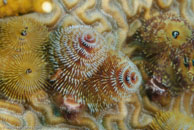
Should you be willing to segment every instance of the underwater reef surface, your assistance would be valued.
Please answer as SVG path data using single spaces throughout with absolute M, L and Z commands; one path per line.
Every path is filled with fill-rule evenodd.
M 45 130 L 51 129 L 62 130 L 162 130 L 172 130 L 177 129 L 186 130 L 190 130 L 194 129 L 193 121 L 194 105 L 194 12 L 194 0 L 79 0 L 0 0 L 0 116 L 0 129 Z

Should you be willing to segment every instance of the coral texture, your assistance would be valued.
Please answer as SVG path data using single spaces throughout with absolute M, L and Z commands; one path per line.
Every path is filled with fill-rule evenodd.
M 162 130 L 166 129 L 164 130 L 180 129 L 185 129 L 190 130 L 194 129 L 193 123 L 192 123 L 194 120 L 190 117 L 178 112 L 172 112 L 168 111 L 170 112 L 161 112 L 156 114 L 155 118 L 151 124 L 150 123 L 151 130 Z
M 0 111 L 1 115 L 0 117 L 1 123 L 0 127 L 2 130 L 7 129 L 5 130 L 12 129 L 23 129 L 27 130 L 31 129 L 33 130 L 38 127 L 37 117 L 35 113 L 31 111 L 25 111 L 23 106 L 18 104 L 7 102 L 9 101 L 1 100 L 0 102 L 0 106 L 1 110 Z
M 52 0 L 52 11 L 49 13 L 29 13 L 25 14 L 25 16 L 30 18 L 35 19 L 35 20 L 45 24 L 45 25 L 51 29 L 57 26 L 59 21 L 62 19 L 64 12 L 62 9 L 62 8 L 59 2 L 55 0 Z M 40 0 L 41 3 L 42 0 Z
M 85 95 L 90 92 L 99 93 L 94 91 L 94 87 L 88 87 L 92 84 L 102 85 L 100 80 L 90 82 L 89 78 L 99 79 L 98 77 L 109 74 L 107 71 L 118 67 L 120 63 L 114 65 L 107 62 L 115 63 L 118 58 L 103 60 L 99 67 L 104 64 L 108 69 L 104 69 L 102 74 L 96 70 L 94 65 L 95 71 L 91 76 L 83 76 L 79 82 L 82 87 L 90 88 L 85 92 L 71 87 L 75 85 L 75 81 L 66 80 L 67 84 L 70 85 L 66 91 L 61 87 L 65 84 L 60 80 L 57 88 L 59 88 L 58 92 L 65 94 L 60 97 L 61 104 L 53 106 L 58 101 L 49 99 L 56 89 L 51 91 L 46 99 L 41 99 L 31 98 L 38 96 L 43 97 L 48 94 L 33 93 L 30 97 L 29 104 L 25 104 L 25 109 L 21 106 L 15 103 L 11 103 L 4 100 L 0 101 L 0 106 L 3 112 L 1 119 L 0 128 L 5 129 L 13 128 L 26 129 L 22 126 L 28 126 L 25 128 L 40 129 L 68 129 L 69 124 L 72 130 L 79 129 L 112 130 L 112 129 L 129 130 L 151 128 L 160 130 L 165 126 L 173 127 L 176 122 L 170 123 L 166 120 L 166 116 L 171 119 L 180 117 L 185 119 L 184 124 L 177 124 L 185 129 L 187 125 L 186 119 L 193 120 L 187 116 L 193 116 L 193 62 L 192 44 L 190 37 L 193 35 L 191 30 L 194 26 L 194 0 L 101 0 L 53 0 L 51 13 L 35 13 L 25 14 L 29 11 L 35 11 L 40 12 L 40 5 L 35 4 L 37 8 L 31 8 L 34 4 L 29 4 L 30 0 L 25 0 L 26 5 L 15 3 L 18 1 L 6 0 L 0 0 L 0 9 L 6 13 L 0 13 L 2 16 L 26 14 L 25 17 L 29 17 L 46 25 L 50 32 L 59 26 L 70 28 L 71 25 L 81 26 L 89 25 L 92 30 L 101 36 L 104 41 L 103 46 L 112 48 L 116 46 L 115 53 L 120 51 L 130 57 L 139 66 L 142 77 L 146 84 L 142 84 L 134 93 L 129 93 L 130 96 L 122 96 L 123 93 L 128 93 L 122 89 L 118 89 L 120 93 L 118 94 L 112 89 L 106 89 L 112 97 L 115 97 L 113 101 L 108 95 L 101 93 L 100 101 L 105 100 L 104 104 L 110 102 L 114 104 L 107 108 L 95 113 L 91 113 L 87 108 L 87 103 L 83 104 L 76 99 L 73 92 L 80 94 L 80 98 L 87 99 L 84 101 L 91 102 L 95 99 L 97 105 L 99 100 L 95 98 L 89 98 Z M 145 29 L 143 35 L 148 37 L 144 41 L 151 41 L 144 52 L 147 51 L 147 56 L 143 61 L 138 59 L 140 57 L 134 57 L 133 51 L 140 48 L 130 47 L 131 43 L 143 41 L 134 41 L 132 37 L 140 27 Z M 1 43 L 0 46 L 6 48 L 0 50 L 1 57 L 0 59 L 4 64 L 8 59 L 12 60 L 13 55 L 24 55 L 17 51 L 15 53 Z M 58 65 L 55 69 L 55 74 L 52 78 L 52 81 L 55 81 L 61 77 L 64 81 L 63 71 L 69 67 Z M 157 51 L 163 51 L 164 53 L 148 60 L 150 54 L 158 54 Z M 60 53 L 65 53 L 55 50 L 54 53 L 60 62 L 60 57 Z M 12 50 L 18 48 L 15 44 L 9 43 Z M 177 58 L 177 52 L 170 49 L 180 47 Z M 91 42 L 91 37 L 87 36 L 83 39 Z M 180 53 L 185 43 L 189 43 L 187 47 Z M 150 20 L 153 24 L 149 25 L 143 23 Z M 104 90 L 99 86 L 97 91 L 104 92 Z M 58 108 L 60 112 L 60 116 L 56 116 Z M 55 33 L 56 37 L 61 36 L 61 33 Z M 156 45 L 154 49 L 149 50 L 152 45 Z M 69 75 L 71 80 L 76 75 Z M 166 19 L 165 22 L 159 20 L 159 18 Z M 30 53 L 35 52 L 29 47 Z M 64 48 L 64 43 L 58 47 Z M 0 63 L 0 69 L 5 66 Z M 107 81 L 111 77 L 107 76 L 109 78 L 103 78 Z M 155 120 L 149 125 L 151 119 Z M 27 47 L 21 46 L 22 50 Z M 163 47 L 168 49 L 164 52 Z M 11 114 L 6 112 L 11 110 Z M 83 34 L 81 29 L 79 33 Z M 52 43 L 59 46 L 58 43 Z M 160 46 L 161 42 L 164 46 Z M 152 68 L 146 70 L 144 68 Z M 42 3 L 42 0 L 37 1 Z M 150 70 L 155 71 L 150 73 Z M 28 107 L 34 110 L 27 109 Z M 86 49 L 87 51 L 93 49 Z M 151 62 L 155 60 L 158 62 Z M 168 57 L 170 51 L 170 57 Z M 107 58 L 109 54 L 105 56 Z M 154 75 L 152 78 L 150 75 Z M 86 93 L 80 93 L 81 91 Z M 68 92 L 68 96 L 65 92 Z M 15 34 L 20 35 L 20 33 Z M 59 39 L 53 41 L 61 40 Z
M 165 0 L 167 1 L 161 0 L 154 1 L 152 0 L 117 0 L 113 1 L 107 0 L 103 1 L 99 0 L 92 0 L 88 1 L 76 0 L 71 1 L 69 0 L 62 0 L 65 8 L 68 15 L 65 15 L 64 20 L 61 24 L 66 27 L 72 20 L 75 21 L 71 24 L 76 23 L 78 24 L 83 23 L 89 25 L 91 25 L 101 33 L 107 32 L 108 33 L 113 33 L 114 37 L 113 38 L 118 41 L 117 43 L 118 47 L 122 47 L 124 45 L 126 38 L 131 36 L 135 33 L 138 28 L 142 26 L 141 19 L 143 14 L 143 18 L 148 19 L 159 12 L 172 11 L 184 18 L 193 26 L 193 20 L 194 13 L 192 5 L 193 1 L 185 0 Z M 65 18 L 72 17 L 68 19 Z

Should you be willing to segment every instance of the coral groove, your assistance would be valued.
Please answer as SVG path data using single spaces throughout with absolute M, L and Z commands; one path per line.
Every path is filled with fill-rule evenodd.
M 119 27 L 118 32 L 119 39 L 118 43 L 119 41 L 118 45 L 121 45 L 117 47 L 121 48 L 122 43 L 124 42 L 127 36 L 128 28 L 129 28 L 127 23 L 126 20 L 126 19 L 118 8 L 113 4 L 110 6 L 111 0 L 103 0 L 102 5 L 103 10 L 107 13 L 111 15 L 112 15 L 112 17 L 116 20 Z
M 87 24 L 91 24 L 95 22 L 98 22 L 99 21 L 102 26 L 98 25 L 94 28 L 100 32 L 102 32 L 109 31 L 111 28 L 107 20 L 106 21 L 106 17 L 105 17 L 98 11 L 97 10 L 93 12 L 91 12 L 88 14 L 87 15 L 86 11 L 92 8 L 96 5 L 96 0 L 91 0 L 87 2 L 86 2 L 75 10 L 75 12 L 79 18 Z
M 33 109 L 35 109 L 37 111 L 42 113 L 45 117 L 46 124 L 47 123 L 53 125 L 61 124 L 65 122 L 65 119 L 61 117 L 58 117 L 54 115 L 52 107 L 47 98 L 48 95 L 42 96 L 44 97 L 39 97 L 39 95 L 42 95 L 38 93 L 46 93 L 42 91 L 38 92 L 36 93 L 38 94 L 35 94 L 32 96 L 31 97 L 30 103 Z

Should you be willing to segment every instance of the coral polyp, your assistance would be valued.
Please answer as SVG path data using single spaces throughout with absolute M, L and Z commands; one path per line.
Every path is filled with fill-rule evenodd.
M 45 89 L 45 87 L 48 87 L 47 79 L 49 74 L 48 69 L 48 65 L 46 61 L 40 56 L 33 53 L 21 53 L 23 54 L 16 55 L 12 55 L 3 60 L 0 69 L 0 74 L 1 82 L 0 86 L 1 94 L 2 94 L 9 99 L 14 101 L 23 102 L 28 101 L 31 95 L 42 89 Z
M 173 130 L 171 129 L 178 130 L 190 130 L 194 129 L 194 124 L 193 126 L 194 121 L 190 116 L 182 114 L 182 113 L 174 111 L 169 111 L 165 112 L 160 112 L 156 114 L 155 118 L 150 125 L 150 130 Z
M 98 32 L 91 28 L 92 27 L 79 25 L 77 26 L 73 26 L 65 28 L 60 28 L 56 31 L 51 34 L 51 38 L 53 45 L 53 46 L 50 51 L 51 55 L 51 60 L 54 64 L 56 72 L 55 80 L 54 87 L 59 90 L 64 94 L 70 94 L 81 82 L 82 81 L 92 76 L 94 72 L 96 72 L 98 68 L 99 65 L 102 64 L 106 57 L 106 52 L 105 41 L 103 37 Z
M 10 49 L 13 51 L 17 51 L 19 52 L 25 50 L 38 50 L 45 46 L 48 41 L 48 30 L 46 26 L 39 22 L 33 19 L 25 17 L 12 17 L 2 20 L 0 23 L 0 43 L 1 47 Z
M 83 81 L 83 85 L 79 87 L 80 88 L 76 91 L 80 91 L 80 92 L 77 97 L 81 96 L 80 100 L 84 103 L 86 103 L 91 111 L 98 111 L 105 108 L 110 106 L 120 101 L 125 99 L 130 98 L 130 97 L 132 93 L 136 93 L 138 89 L 141 84 L 142 78 L 141 80 L 141 75 L 136 66 L 128 58 L 120 56 L 119 53 L 111 52 L 107 54 L 109 55 L 105 61 L 100 67 L 97 73 L 96 73 L 90 78 L 84 82 Z

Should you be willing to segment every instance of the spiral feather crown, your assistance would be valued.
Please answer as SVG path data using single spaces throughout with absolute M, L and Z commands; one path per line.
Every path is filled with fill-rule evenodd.
M 100 67 L 98 71 L 90 78 L 83 82 L 82 86 L 79 87 L 77 91 L 79 92 L 77 96 L 78 100 L 79 101 L 83 103 L 88 105 L 89 109 L 93 112 L 101 110 L 111 106 L 120 100 L 122 100 L 131 96 L 131 94 L 137 92 L 138 89 L 141 84 L 142 78 L 140 73 L 135 65 L 127 58 L 122 56 L 118 53 L 111 51 L 108 55 L 107 59 L 104 62 Z
M 56 72 L 57 71 L 61 70 L 61 72 L 57 74 L 59 75 L 54 84 L 55 88 L 61 91 L 61 93 L 68 94 L 72 92 L 73 91 L 72 89 L 76 88 L 81 82 L 82 81 L 92 76 L 98 70 L 98 66 L 103 63 L 107 56 L 106 51 L 105 41 L 103 37 L 96 31 L 90 27 L 88 26 L 78 25 L 76 26 L 72 26 L 65 28 L 60 28 L 56 31 L 51 34 L 50 37 L 53 45 L 50 51 L 51 56 L 51 60 L 54 64 Z
M 97 32 L 92 28 L 88 26 L 79 25 L 75 26 L 71 26 L 66 28 L 60 28 L 56 31 L 51 34 L 50 38 L 52 42 L 52 46 L 50 50 L 51 60 L 54 64 L 54 66 L 56 73 L 54 76 L 54 88 L 64 95 L 71 95 L 78 102 L 87 105 L 92 112 L 101 110 L 108 107 L 121 100 L 130 96 L 131 94 L 136 92 L 140 85 L 142 80 L 141 75 L 137 68 L 130 59 L 125 57 L 122 53 L 117 51 L 111 46 L 107 47 L 105 40 L 102 35 Z

